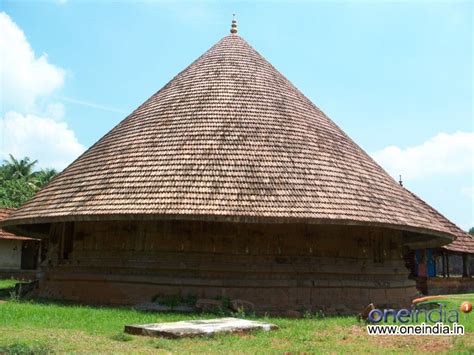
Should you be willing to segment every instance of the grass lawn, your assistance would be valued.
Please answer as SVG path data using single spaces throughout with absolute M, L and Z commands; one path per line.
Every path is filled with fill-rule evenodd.
M 15 286 L 16 283 L 20 282 L 20 281 L 13 279 L 0 279 L 0 290 L 5 289 L 11 288 Z
M 215 318 L 215 315 L 159 313 L 145 313 L 126 308 L 93 307 L 38 300 L 30 301 L 21 301 L 6 299 L 0 302 L 0 353 L 33 354 L 56 352 L 119 353 L 134 352 L 143 353 L 170 352 L 187 353 L 192 352 L 209 353 L 276 352 L 319 352 L 342 353 L 365 352 L 373 353 L 444 352 L 474 353 L 474 312 L 460 315 L 460 323 L 465 326 L 466 335 L 457 337 L 445 336 L 367 336 L 365 324 L 359 322 L 353 317 L 330 317 L 315 319 L 294 319 L 251 317 L 251 318 L 276 323 L 281 329 L 271 332 L 259 332 L 243 335 L 221 335 L 208 338 L 195 338 L 178 340 L 125 335 L 123 331 L 124 324 L 136 324 L 204 318 Z M 452 305 L 457 309 L 461 301 L 468 300 L 474 303 L 474 294 L 452 296 Z

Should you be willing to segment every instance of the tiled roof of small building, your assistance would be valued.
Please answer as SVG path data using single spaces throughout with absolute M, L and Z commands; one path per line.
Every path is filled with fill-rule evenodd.
M 467 233 L 464 233 L 457 236 L 456 240 L 449 244 L 441 247 L 447 250 L 457 252 L 474 254 L 474 237 Z
M 453 231 L 433 216 L 428 207 L 406 191 L 332 121 L 243 39 L 234 33 L 221 40 L 139 107 L 96 143 L 23 206 L 13 213 L 3 224 L 8 225 L 82 220 L 160 218 L 232 220 L 378 225 L 435 235 L 453 237 Z
M 0 241 L 3 240 L 37 240 L 32 238 L 21 236 L 16 235 L 8 232 L 0 228 Z M 14 209 L 10 208 L 1 208 L 0 206 L 0 222 L 7 217 L 10 213 L 14 211 Z
M 470 253 L 474 254 L 474 237 L 467 233 L 450 221 L 435 209 L 429 205 L 412 192 L 409 193 L 414 197 L 428 209 L 430 210 L 434 217 L 438 219 L 440 223 L 444 224 L 451 232 L 456 238 L 454 241 L 449 244 L 440 247 L 450 251 L 466 253 Z

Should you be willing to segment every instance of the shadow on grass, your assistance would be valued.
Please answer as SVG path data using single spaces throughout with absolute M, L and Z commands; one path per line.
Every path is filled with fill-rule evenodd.
M 122 332 L 120 332 L 110 337 L 110 339 L 121 342 L 127 342 L 133 340 L 133 336 L 129 335 Z
M 346 319 L 355 319 L 355 316 L 350 316 L 324 315 L 320 312 L 316 312 L 312 313 L 308 312 L 302 313 L 302 317 L 298 319 L 281 316 L 240 312 L 224 311 L 212 313 L 192 312 L 166 311 L 146 310 L 137 309 L 132 306 L 128 305 L 98 304 L 78 302 L 76 301 L 53 299 L 49 298 L 34 297 L 27 299 L 10 299 L 15 302 L 27 304 L 64 307 L 69 308 L 78 308 L 94 310 L 105 310 L 131 312 L 144 315 L 158 315 L 171 318 L 180 318 L 175 320 L 207 319 L 229 317 L 244 319 L 263 321 L 277 320 L 286 321 L 311 320 L 317 320 Z
M 128 305 L 101 304 L 87 303 L 65 300 L 37 297 L 13 299 L 11 300 L 15 302 L 21 304 L 41 305 L 48 306 L 55 306 L 67 308 L 80 308 L 94 310 L 105 310 L 118 311 L 133 312 L 146 315 L 155 314 L 171 316 L 181 315 L 183 316 L 187 315 L 192 316 L 200 315 L 205 316 L 216 316 L 216 315 L 194 312 L 190 313 L 186 312 L 170 311 L 154 311 L 140 310 Z
M 54 351 L 48 346 L 44 344 L 30 344 L 23 342 L 18 342 L 7 345 L 0 345 L 0 354 L 17 355 L 37 355 L 50 354 Z

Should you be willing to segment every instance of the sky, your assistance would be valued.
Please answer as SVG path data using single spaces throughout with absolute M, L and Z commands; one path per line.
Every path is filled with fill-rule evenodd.
M 39 167 L 64 168 L 194 60 L 229 32 L 233 12 L 237 14 L 239 34 L 291 81 L 396 179 L 401 175 L 404 185 L 465 230 L 474 226 L 473 12 L 473 2 L 467 1 L 287 1 L 200 1 L 76 1 L 72 0 L 30 1 L 1 0 L 0 5 L 0 158 L 28 156 L 39 161 Z

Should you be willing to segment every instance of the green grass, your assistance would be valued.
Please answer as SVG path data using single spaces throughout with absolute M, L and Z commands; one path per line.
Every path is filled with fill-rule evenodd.
M 474 312 L 460 317 L 460 321 L 465 327 L 467 333 L 464 337 L 384 336 L 369 337 L 366 332 L 364 323 L 360 323 L 353 317 L 333 317 L 309 319 L 295 319 L 251 317 L 277 324 L 281 329 L 270 332 L 259 332 L 243 335 L 221 335 L 205 338 L 180 339 L 176 340 L 127 335 L 123 333 L 124 324 L 137 324 L 208 318 L 215 318 L 216 315 L 160 313 L 146 313 L 127 308 L 95 307 L 38 300 L 30 301 L 5 300 L 0 306 L 0 353 L 15 354 L 38 354 L 57 352 L 85 352 L 154 353 L 158 352 L 197 353 L 239 353 L 272 352 L 276 353 L 289 352 L 320 352 L 343 353 L 351 352 L 386 353 L 452 352 L 465 353 L 474 352 Z M 474 303 L 474 294 L 451 296 L 451 306 L 457 309 L 462 301 L 469 300 Z
M 13 279 L 0 279 L 0 290 L 4 289 L 8 289 L 14 287 L 16 283 L 22 282 L 21 281 Z

